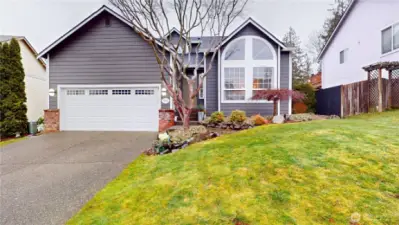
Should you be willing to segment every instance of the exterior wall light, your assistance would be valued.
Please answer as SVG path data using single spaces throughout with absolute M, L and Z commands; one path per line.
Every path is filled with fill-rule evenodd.
M 56 95 L 56 91 L 52 88 L 50 89 L 49 90 L 49 96 L 52 97 Z

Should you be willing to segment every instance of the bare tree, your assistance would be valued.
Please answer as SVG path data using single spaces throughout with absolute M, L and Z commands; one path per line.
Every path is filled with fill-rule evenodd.
M 163 83 L 173 100 L 174 105 L 181 118 L 185 129 L 189 128 L 190 115 L 194 106 L 194 100 L 199 93 L 203 85 L 204 80 L 208 73 L 212 68 L 213 62 L 216 58 L 219 49 L 228 29 L 234 20 L 241 15 L 248 0 L 110 0 L 111 4 L 118 8 L 126 19 L 133 24 L 134 31 L 140 35 L 152 48 L 161 71 L 160 76 Z M 172 30 L 171 21 L 177 21 L 177 30 L 180 35 L 177 39 L 168 34 Z M 181 82 L 187 82 L 189 101 L 184 100 Z M 207 43 L 198 43 L 205 34 L 215 38 L 207 39 Z M 195 40 L 190 36 L 197 31 L 199 39 Z M 188 74 L 189 65 L 192 70 L 192 74 Z M 208 57 L 205 68 L 204 70 L 205 57 Z M 187 60 L 189 54 L 191 61 Z
M 320 71 L 321 71 L 320 64 L 319 66 L 317 58 L 324 46 L 324 43 L 321 37 L 321 31 L 314 31 L 309 35 L 309 39 L 307 44 L 306 46 L 308 53 L 310 56 L 313 63 L 317 63 L 318 65 L 317 70 Z

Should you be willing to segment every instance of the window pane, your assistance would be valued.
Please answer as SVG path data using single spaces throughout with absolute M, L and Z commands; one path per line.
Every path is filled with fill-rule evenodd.
M 398 24 L 394 26 L 393 31 L 393 43 L 394 49 L 398 49 L 399 47 L 399 24 Z
M 253 40 L 252 51 L 252 56 L 254 60 L 271 60 L 273 59 L 273 55 L 272 50 L 268 47 L 270 46 L 266 45 L 263 41 L 254 38 Z
M 245 58 L 245 39 L 241 39 L 232 43 L 226 51 L 225 58 L 225 60 L 244 60 Z
M 270 89 L 272 88 L 273 68 L 271 67 L 254 67 L 253 70 L 253 88 L 256 89 Z
M 225 100 L 245 100 L 245 92 L 244 90 L 240 91 L 242 90 L 226 90 L 225 93 Z
M 225 68 L 224 71 L 224 84 L 226 89 L 244 89 L 245 87 L 245 68 Z
M 382 52 L 383 54 L 388 52 L 392 51 L 392 27 L 390 27 L 382 31 Z

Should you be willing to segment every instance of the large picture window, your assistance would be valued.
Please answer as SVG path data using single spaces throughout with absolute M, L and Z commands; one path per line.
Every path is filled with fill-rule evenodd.
M 222 102 L 228 103 L 245 102 L 249 102 L 255 91 L 259 90 L 272 89 L 277 87 L 276 71 L 277 65 L 277 61 L 276 52 L 272 45 L 265 40 L 258 37 L 250 36 L 245 36 L 235 40 L 228 45 L 222 55 Z
M 381 38 L 382 54 L 385 54 L 393 51 L 399 49 L 399 23 L 396 24 L 391 26 L 383 30 L 382 29 Z
M 240 68 L 236 67 L 238 68 L 225 68 L 224 71 L 225 78 L 224 81 L 224 90 L 225 99 L 228 100 L 245 100 L 245 68 Z

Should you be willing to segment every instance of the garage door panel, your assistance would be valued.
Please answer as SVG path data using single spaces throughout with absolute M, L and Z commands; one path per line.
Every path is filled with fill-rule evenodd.
M 108 87 L 106 88 L 98 88 L 94 89 L 86 88 L 76 88 L 62 89 L 60 105 L 61 113 L 61 130 L 116 131 L 158 131 L 158 112 L 160 101 L 160 94 L 158 88 L 139 87 L 131 88 L 116 88 Z

